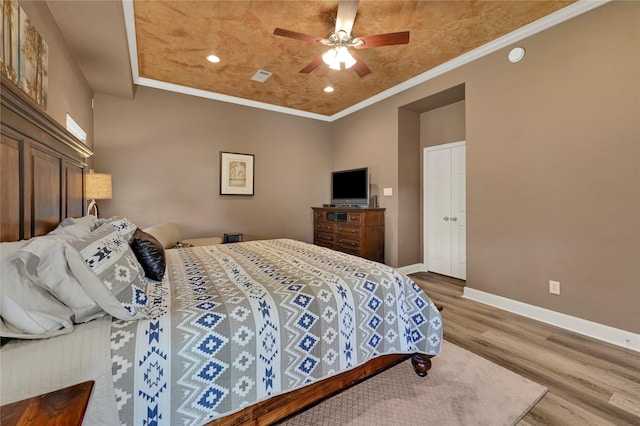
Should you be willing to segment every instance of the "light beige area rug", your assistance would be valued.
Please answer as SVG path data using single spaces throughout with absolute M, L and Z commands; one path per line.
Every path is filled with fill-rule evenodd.
M 327 400 L 281 423 L 287 426 L 331 426 L 414 425 L 461 426 L 466 425 L 481 426 L 514 425 L 545 395 L 546 388 L 445 340 L 441 354 L 432 359 L 433 365 L 427 377 L 423 378 L 416 375 L 410 361 L 406 361 Z

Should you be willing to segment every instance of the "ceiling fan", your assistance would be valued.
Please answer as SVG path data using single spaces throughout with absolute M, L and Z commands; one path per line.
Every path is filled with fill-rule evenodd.
M 409 31 L 358 37 L 353 37 L 351 33 L 360 0 L 339 0 L 336 21 L 335 30 L 326 38 L 317 37 L 279 28 L 274 29 L 274 35 L 276 35 L 313 43 L 319 43 L 329 47 L 328 51 L 314 59 L 299 72 L 309 74 L 324 62 L 328 64 L 330 68 L 340 70 L 342 66 L 349 69 L 352 65 L 358 76 L 363 77 L 371 73 L 370 69 L 353 49 L 362 49 L 383 46 L 405 44 L 409 43 Z

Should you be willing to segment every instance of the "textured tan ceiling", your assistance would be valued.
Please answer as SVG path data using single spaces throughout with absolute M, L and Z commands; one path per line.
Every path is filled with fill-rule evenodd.
M 311 74 L 300 74 L 300 70 L 328 48 L 324 46 L 272 35 L 276 27 L 325 38 L 334 28 L 338 1 L 157 1 L 135 0 L 134 5 L 139 71 L 141 77 L 324 115 L 332 115 L 568 5 L 574 1 L 361 1 L 352 32 L 354 37 L 409 30 L 410 44 L 362 49 L 357 54 L 373 72 L 361 79 L 353 70 L 333 71 L 323 64 Z M 274 73 L 265 83 L 251 81 L 252 77 L 259 69 Z M 205 58 L 212 53 L 222 58 L 219 64 L 208 63 Z M 323 90 L 329 84 L 336 89 L 328 95 Z

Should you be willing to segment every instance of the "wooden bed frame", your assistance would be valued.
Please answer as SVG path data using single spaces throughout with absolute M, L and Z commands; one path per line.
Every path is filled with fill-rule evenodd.
M 15 241 L 45 234 L 55 228 L 60 221 L 67 217 L 79 217 L 85 214 L 84 188 L 87 165 L 86 160 L 94 153 L 57 123 L 10 81 L 2 75 L 1 108 L 0 180 L 1 184 L 0 241 Z M 212 422 L 208 425 L 254 425 L 271 424 L 286 418 L 307 407 L 402 361 L 411 358 L 416 373 L 425 377 L 431 366 L 431 356 L 420 354 L 408 355 L 389 355 L 378 357 L 359 367 L 297 390 L 256 404 L 236 413 Z

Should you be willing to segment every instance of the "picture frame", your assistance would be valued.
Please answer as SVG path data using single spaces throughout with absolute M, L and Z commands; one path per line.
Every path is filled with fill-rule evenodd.
M 235 153 L 229 152 L 220 152 L 220 195 L 243 195 L 254 196 L 254 172 L 255 168 L 254 155 L 250 154 Z
M 3 0 L 2 9 L 3 14 L 0 20 L 0 31 L 1 35 L 0 54 L 0 72 L 9 78 L 13 83 L 17 85 L 19 81 L 19 41 L 20 37 L 19 30 L 19 6 L 17 0 Z
M 48 45 L 37 30 L 34 24 L 21 7 L 19 8 L 19 30 L 20 34 L 19 47 L 19 87 L 40 106 L 45 110 L 47 106 L 48 78 Z

